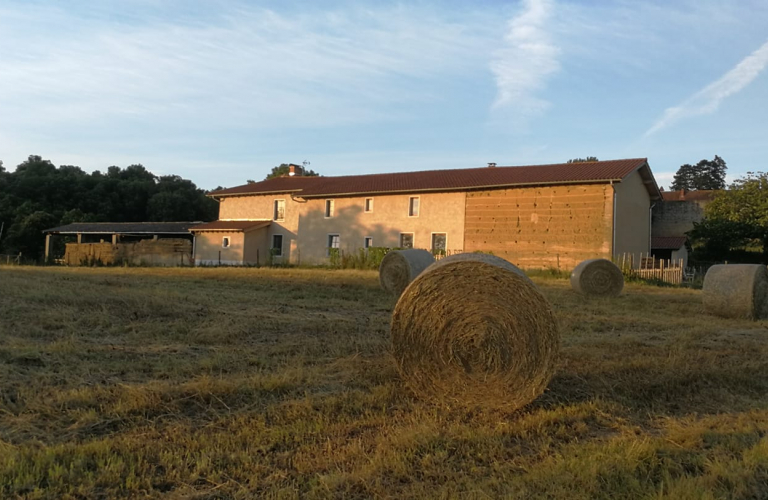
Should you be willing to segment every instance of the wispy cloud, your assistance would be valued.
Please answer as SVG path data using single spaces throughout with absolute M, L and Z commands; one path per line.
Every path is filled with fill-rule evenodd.
M 759 76 L 768 65 L 768 41 L 751 54 L 745 58 L 719 79 L 693 95 L 678 106 L 667 108 L 660 119 L 646 132 L 644 136 L 649 136 L 669 126 L 682 119 L 694 116 L 710 114 L 716 111 L 723 100 L 728 97 L 739 92 L 746 87 Z
M 267 9 L 237 7 L 218 12 L 204 23 L 179 23 L 172 19 L 150 18 L 139 23 L 119 23 L 79 16 L 56 9 L 14 10 L 15 26 L 0 19 L 0 27 L 12 31 L 0 36 L 0 42 L 18 50 L 1 50 L 0 109 L 24 119 L 23 109 L 31 106 L 49 122 L 91 122 L 108 119 L 186 123 L 186 127 L 217 124 L 230 127 L 329 126 L 388 119 L 408 111 L 392 105 L 431 100 L 434 78 L 459 77 L 476 71 L 483 63 L 472 57 L 488 49 L 480 24 L 468 27 L 437 16 L 436 12 L 407 8 L 318 11 L 290 15 Z M 67 37 L 46 33 L 25 34 L 22 27 L 43 18 L 47 24 L 68 27 Z
M 497 97 L 493 105 L 495 109 L 508 107 L 525 116 L 540 113 L 550 104 L 536 95 L 545 87 L 549 77 L 560 68 L 558 57 L 560 50 L 552 41 L 547 26 L 554 6 L 552 0 L 525 0 L 523 12 L 509 21 L 508 31 L 504 37 L 504 47 L 495 53 L 495 58 L 491 63 L 491 70 L 494 74 L 497 88 Z

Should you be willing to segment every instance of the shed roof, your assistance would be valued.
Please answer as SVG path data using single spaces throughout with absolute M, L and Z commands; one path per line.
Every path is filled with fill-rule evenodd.
M 128 222 L 124 223 L 116 222 L 99 222 L 97 223 L 73 223 L 49 229 L 44 230 L 43 233 L 57 234 L 76 234 L 80 233 L 89 234 L 190 234 L 189 229 L 196 225 L 201 224 L 201 222 Z
M 681 236 L 661 237 L 657 236 L 651 238 L 651 248 L 655 250 L 677 250 L 684 246 L 687 240 L 687 236 Z
M 198 225 L 191 229 L 192 232 L 211 231 L 226 231 L 245 232 L 269 226 L 272 221 L 258 220 L 234 221 L 219 220 L 208 223 Z
M 393 173 L 328 177 L 280 177 L 213 192 L 208 195 L 218 197 L 255 194 L 292 193 L 303 198 L 434 191 L 456 191 L 514 186 L 619 182 L 636 170 L 640 170 L 652 199 L 659 199 L 661 195 L 645 158 L 526 166 L 507 166 L 460 169 L 451 169 Z

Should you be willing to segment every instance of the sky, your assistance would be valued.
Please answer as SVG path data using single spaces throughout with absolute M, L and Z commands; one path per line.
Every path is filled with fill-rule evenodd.
M 87 171 L 140 163 L 158 175 L 177 174 L 208 190 L 263 179 L 276 164 L 305 162 L 324 176 L 474 167 L 555 163 L 593 155 L 602 160 L 647 157 L 659 184 L 667 187 L 679 166 L 720 155 L 727 163 L 729 181 L 752 171 L 768 171 L 768 2 L 763 0 L 717 1 L 580 1 L 576 0 L 357 2 L 273 2 L 206 0 L 122 0 L 82 1 L 0 0 L 0 159 L 10 171 L 30 155 L 39 155 L 57 165 L 77 165 Z

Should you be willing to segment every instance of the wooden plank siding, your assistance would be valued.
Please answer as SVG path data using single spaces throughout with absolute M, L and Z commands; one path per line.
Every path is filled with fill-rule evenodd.
M 571 269 L 584 259 L 600 257 L 611 258 L 612 247 L 613 189 L 610 185 L 583 185 L 500 189 L 468 192 L 466 197 L 464 251 L 481 251 L 490 252 L 525 268 L 548 268 Z

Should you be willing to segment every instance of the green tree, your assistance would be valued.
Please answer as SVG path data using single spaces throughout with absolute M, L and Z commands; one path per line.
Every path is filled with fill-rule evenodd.
M 721 190 L 726 188 L 725 178 L 727 169 L 726 162 L 720 157 L 716 155 L 713 160 L 709 160 L 703 159 L 695 165 L 685 164 L 680 167 L 676 173 L 669 189 L 676 190 Z
M 44 240 L 41 230 L 74 222 L 115 222 L 180 221 L 184 220 L 209 221 L 217 218 L 218 204 L 190 181 L 174 175 L 158 177 L 140 164 L 132 165 L 124 169 L 117 166 L 110 166 L 105 173 L 98 171 L 89 174 L 76 166 L 64 165 L 57 167 L 39 156 L 31 155 L 12 172 L 0 170 L 0 222 L 5 224 L 0 244 L 0 253 L 23 252 L 27 257 L 36 258 L 42 255 Z
M 594 162 L 599 161 L 597 157 L 593 156 L 588 156 L 585 158 L 576 158 L 570 159 L 566 162 L 569 163 L 577 163 Z
M 266 176 L 265 180 L 277 177 L 285 176 L 289 175 L 290 169 L 290 164 L 281 163 L 283 164 L 272 168 L 271 172 Z M 294 164 L 296 175 L 300 175 L 308 177 L 315 176 L 319 176 L 320 174 L 312 170 L 308 170 L 303 167 Z

